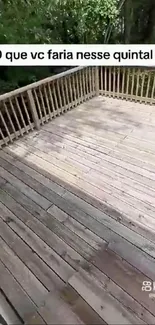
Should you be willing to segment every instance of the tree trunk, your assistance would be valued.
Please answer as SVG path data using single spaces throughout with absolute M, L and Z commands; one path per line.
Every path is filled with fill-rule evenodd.
M 150 9 L 148 15 L 148 22 L 146 34 L 146 42 L 150 44 L 150 43 L 153 44 L 155 43 L 155 4 L 153 0 L 151 5 L 150 3 Z
M 126 0 L 124 4 L 124 40 L 125 44 L 129 44 L 130 43 L 131 35 L 132 19 L 132 0 Z

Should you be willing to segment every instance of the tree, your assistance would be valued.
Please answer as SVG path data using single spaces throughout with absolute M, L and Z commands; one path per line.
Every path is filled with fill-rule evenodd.
M 119 42 L 122 43 L 155 43 L 155 18 L 154 20 L 155 14 L 155 1 L 153 0 L 145 1 L 147 0 L 125 0 L 121 11 L 118 20 L 123 27 L 122 32 L 119 36 Z
M 31 43 L 35 44 L 44 43 L 84 44 L 101 43 L 155 43 L 155 0 L 61 0 L 0 0 L 0 43 L 23 43 L 27 44 Z M 51 74 L 51 68 L 40 67 L 36 68 L 30 67 L 25 68 L 15 67 L 0 67 L 0 91 L 8 91 L 14 88 L 22 86 L 28 83 L 45 77 Z
M 6 0 L 4 1 L 0 0 L 0 43 L 18 44 L 19 43 L 23 44 L 36 43 L 46 43 L 51 42 L 48 29 L 45 29 L 41 26 L 46 18 L 48 11 L 49 0 Z M 0 67 L 0 93 L 6 92 L 45 77 L 51 74 L 50 68 L 42 67 Z
M 56 0 L 50 7 L 49 21 L 47 26 L 53 31 L 53 37 L 55 38 L 55 42 L 62 43 L 84 43 L 88 44 L 99 43 L 103 43 L 105 34 L 110 21 L 114 25 L 118 14 L 117 7 L 117 0 L 78 0 L 63 0 L 65 1 Z
M 0 43 L 9 43 L 13 44 L 15 43 L 19 44 L 40 43 L 47 43 L 51 41 L 49 37 L 49 31 L 42 28 L 42 24 L 45 19 L 46 21 L 46 16 L 48 11 L 48 7 L 50 0 L 0 0 Z
M 110 21 L 113 25 L 117 16 L 117 0 L 33 0 L 0 0 L 0 43 L 34 44 L 41 43 L 67 43 L 71 44 L 76 43 L 103 43 L 107 27 Z M 0 70 L 0 91 L 5 92 L 45 77 L 52 73 L 50 67 L 1 67 Z

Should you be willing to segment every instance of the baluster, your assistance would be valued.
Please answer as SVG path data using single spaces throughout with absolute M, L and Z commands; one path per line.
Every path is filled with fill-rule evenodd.
M 137 79 L 136 92 L 136 102 L 138 99 L 139 87 L 140 73 L 140 69 L 138 69 L 137 75 Z
M 71 104 L 70 107 L 73 108 L 74 107 L 73 94 L 71 82 L 71 76 L 69 76 L 68 79 L 69 87 L 69 91 L 71 100 Z
M 81 101 L 80 100 L 80 95 L 79 82 L 79 77 L 78 79 L 79 75 L 77 71 L 76 73 L 76 79 L 77 91 L 78 99 L 78 103 L 79 105 Z
M 20 106 L 18 102 L 18 98 L 16 97 L 15 96 L 15 100 L 18 110 L 20 116 L 23 124 L 24 126 L 25 132 L 28 133 L 28 129 L 26 125 L 25 121 L 23 117 L 22 110 L 21 112 Z
M 126 99 L 130 98 L 129 97 L 129 84 L 130 72 L 130 68 L 128 68 L 127 71 L 127 78 L 126 91 Z
M 62 100 L 60 90 L 60 81 L 57 79 L 56 83 L 58 96 L 59 104 L 60 110 L 61 108 L 61 110 L 62 115 L 64 111 L 63 110 Z
M 115 87 L 116 79 L 116 75 L 115 66 L 113 69 L 113 97 L 115 97 Z
M 132 78 L 131 91 L 131 99 L 134 99 L 132 98 L 133 96 L 134 87 L 135 75 L 135 68 L 133 69 Z
M 60 116 L 60 112 L 58 103 L 57 98 L 56 92 L 56 88 L 55 84 L 57 83 L 53 82 L 53 92 L 54 98 L 56 109 L 58 116 Z
M 142 80 L 141 91 L 141 95 L 140 104 L 143 100 L 143 96 L 144 98 L 143 94 L 144 96 L 144 90 L 145 76 L 145 71 L 142 76 Z
M 88 68 L 85 69 L 85 73 L 86 79 L 85 78 L 86 82 L 86 91 L 87 96 L 88 100 L 90 97 L 88 85 Z
M 103 66 L 101 66 L 100 69 L 101 85 L 101 93 L 103 96 Z
M 51 113 L 49 100 L 48 95 L 46 88 L 47 85 L 44 85 L 43 88 L 46 102 L 49 115 L 50 120 L 52 120 L 52 114 Z
M 32 91 L 30 90 L 28 90 L 27 93 L 29 103 L 31 111 L 34 124 L 37 130 L 38 129 L 40 128 L 40 123 L 37 112 L 35 103 L 34 98 L 32 94 Z
M 25 103 L 25 101 L 22 94 L 20 95 L 21 97 L 23 106 L 26 114 L 29 126 L 31 130 L 33 130 L 33 126 L 31 122 L 29 113 Z M 35 110 L 36 111 L 35 102 L 33 103 L 34 105 L 33 110 Z M 36 117 L 37 118 L 38 118 L 37 111 L 36 113 L 35 111 Z M 32 100 L 34 101 L 33 94 L 32 96 Z M 32 94 L 32 91 L 31 92 Z
M 62 95 L 64 100 L 64 111 L 67 112 L 66 99 L 64 88 L 64 79 L 62 78 L 61 77 L 60 82 L 62 91 Z
M 119 98 L 120 94 L 120 67 L 118 67 L 117 78 L 117 98 Z
M 154 76 L 153 83 L 151 95 L 151 105 L 152 103 L 153 101 L 154 103 L 154 97 L 155 83 L 155 74 Z
M 53 96 L 49 82 L 47 85 L 49 93 L 50 99 L 51 104 L 52 108 L 53 117 L 55 118 L 56 116 L 55 104 L 54 103 Z M 50 110 L 51 112 L 51 108 L 50 106 Z
M 107 97 L 107 67 L 104 67 L 104 86 L 105 94 Z
M 66 92 L 67 102 L 68 110 L 70 110 L 70 104 L 69 95 L 68 82 L 67 83 L 68 80 L 66 76 L 64 80 L 65 84 L 65 88 Z
M 13 105 L 11 98 L 9 98 L 9 102 L 14 116 L 18 127 L 19 131 L 21 135 L 22 136 L 23 136 L 23 132 L 18 118 Z
M 95 69 L 93 66 L 92 71 L 92 83 L 93 93 L 93 97 L 95 94 Z
M 11 116 L 5 103 L 4 101 L 3 104 L 3 105 L 6 113 L 11 126 L 14 134 L 15 138 L 18 139 L 18 135 L 16 131 L 12 121 Z
M 45 121 L 48 122 L 48 118 L 47 117 L 45 105 L 44 100 L 42 93 L 42 90 L 40 86 L 38 88 L 40 97 L 41 99 L 42 107 L 40 108 L 43 108 L 44 115 L 45 117 Z
M 148 101 L 148 98 L 150 86 L 151 74 L 149 71 L 148 81 L 147 85 L 146 96 L 145 103 L 149 102 Z
M 7 126 L 4 118 L 0 110 L 0 116 L 3 124 L 5 128 L 7 134 L 10 141 L 11 142 L 13 142 L 11 136 L 11 135 Z
M 111 97 L 112 91 L 111 77 L 112 75 L 112 69 L 113 68 L 109 67 L 109 97 Z
M 123 69 L 122 84 L 122 100 L 124 98 L 125 90 L 124 91 L 125 81 L 125 76 L 126 70 L 123 66 L 122 70 Z
M 72 83 L 73 87 L 74 99 L 75 106 L 77 107 L 77 100 L 76 95 L 75 82 L 75 78 L 74 80 L 75 75 L 73 73 L 72 76 Z
M 93 89 L 92 80 L 92 76 L 91 71 L 92 67 L 88 67 L 88 72 L 89 86 L 90 94 L 90 98 L 92 98 L 93 94 Z
M 86 94 L 85 83 L 85 79 L 84 70 L 82 70 L 82 77 L 83 87 L 83 91 L 84 99 L 86 102 Z
M 36 89 L 33 89 L 33 93 L 37 104 L 38 110 L 40 117 L 39 115 L 41 122 L 41 124 L 44 125 L 44 122 L 41 108 L 38 98 L 38 96 L 36 92 Z M 29 95 L 31 99 L 32 102 L 32 96 L 29 92 Z M 32 105 L 34 108 L 35 104 L 35 103 L 32 103 Z M 32 109 L 33 112 L 33 108 Z

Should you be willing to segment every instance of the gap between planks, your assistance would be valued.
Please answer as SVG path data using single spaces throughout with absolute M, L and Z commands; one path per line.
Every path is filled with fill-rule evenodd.
M 145 217 L 144 219 L 144 216 L 143 219 L 137 216 L 138 217 L 137 221 L 139 224 L 143 223 L 147 225 L 144 227 L 148 227 L 148 222 L 146 221 L 145 223 L 145 219 L 146 218 L 150 218 L 149 216 L 149 214 L 152 218 L 154 216 L 154 212 L 152 215 L 151 210 L 147 211 L 146 209 L 146 212 L 144 209 L 145 208 L 145 206 L 141 204 L 140 209 L 142 209 L 142 213 L 143 213 L 143 209 L 145 212 Z M 120 209 L 120 205 L 121 203 L 123 208 L 123 201 L 119 199 L 117 206 L 116 205 L 117 201 L 117 197 L 116 196 L 114 208 L 117 208 L 118 211 Z M 105 192 L 101 191 L 100 193 L 98 189 L 99 197 L 100 199 L 100 194 L 104 193 L 104 197 L 106 194 L 107 198 L 109 197 L 111 201 L 111 197 L 109 196 L 110 192 L 109 191 Z M 135 201 L 134 197 L 127 203 L 129 203 L 128 207 L 130 207 L 129 211 L 131 210 L 133 203 L 134 199 Z M 126 214 L 126 210 L 127 206 L 125 204 L 127 202 L 124 202 L 124 207 L 123 209 L 125 209 L 124 214 Z M 14 160 L 10 161 L 11 157 L 7 156 L 9 157 L 9 161 L 14 164 Z M 22 173 L 23 177 L 22 180 L 25 179 L 24 175 L 27 175 Z M 89 192 L 87 193 L 90 193 L 90 184 L 88 188 Z M 19 164 L 16 159 L 15 164 L 16 167 L 16 164 Z M 153 218 L 151 222 L 151 218 L 150 220 L 153 227 Z M 19 171 L 17 177 L 19 177 L 20 174 Z M 94 190 L 94 186 L 92 189 L 92 194 Z M 85 187 L 86 182 L 84 182 L 83 184 Z M 138 204 L 138 200 L 136 200 L 136 204 Z M 69 179 L 71 182 L 71 175 Z M 72 176 L 72 181 L 74 181 L 74 179 Z M 77 177 L 76 179 L 76 186 L 77 184 Z M 39 162 L 39 157 L 37 163 L 38 164 Z M 130 198 L 129 194 L 127 197 L 128 198 Z M 41 166 L 45 166 L 45 162 L 44 164 Z M 135 214 L 135 211 L 131 212 Z M 148 216 L 147 217 L 146 213 L 147 212 Z M 145 203 L 146 207 L 148 206 Z M 51 169 L 51 165 L 50 163 L 50 167 Z M 4 167 L 5 168 L 6 168 L 5 164 Z M 6 159 L 7 155 L 5 158 Z M 64 177 L 64 172 L 63 175 Z M 26 181 L 27 183 L 27 178 Z M 114 201 L 114 196 L 113 199 Z M 152 209 L 153 211 L 153 206 Z M 48 170 L 47 168 L 46 170 Z M 14 170 L 15 172 L 15 169 Z M 108 193 L 109 192 L 109 195 Z M 44 194 L 43 195 L 44 197 Z M 126 196 L 125 197 L 126 199 Z M 140 216 L 140 213 L 139 214 Z M 151 228 L 150 229 L 151 231 Z

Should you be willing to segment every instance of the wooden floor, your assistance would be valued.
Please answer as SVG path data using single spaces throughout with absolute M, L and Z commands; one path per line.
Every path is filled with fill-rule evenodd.
M 142 291 L 143 282 L 148 281 L 148 291 L 155 281 L 155 107 L 111 98 L 97 97 L 45 125 L 37 132 L 33 132 L 0 151 L 0 283 L 1 291 L 15 310 L 20 323 L 32 324 L 155 324 L 155 292 Z

